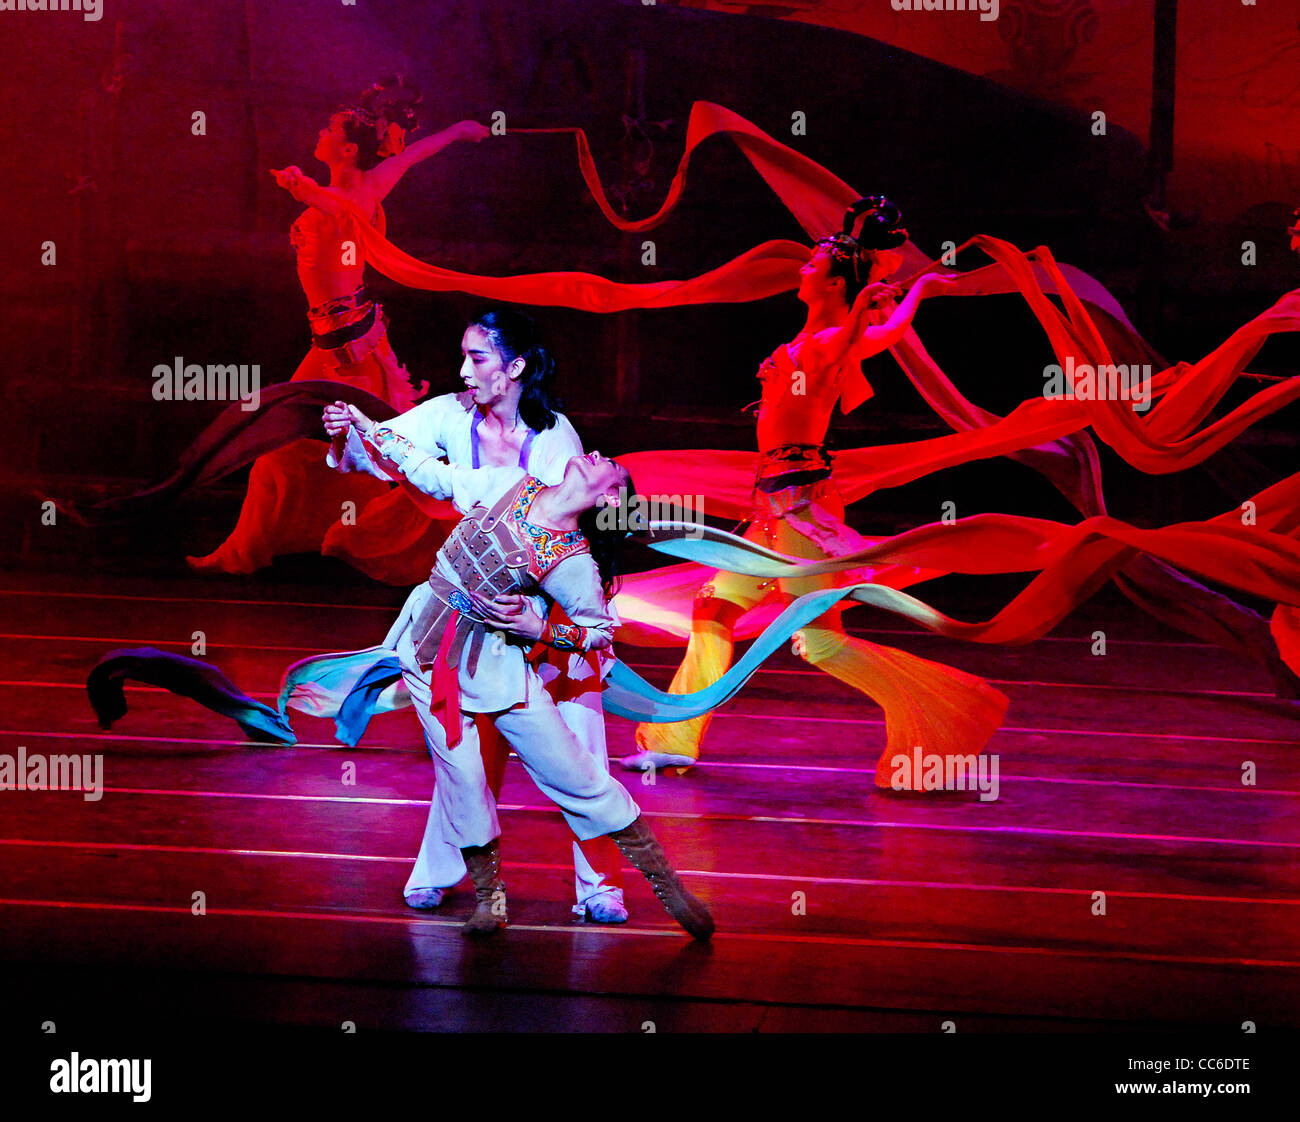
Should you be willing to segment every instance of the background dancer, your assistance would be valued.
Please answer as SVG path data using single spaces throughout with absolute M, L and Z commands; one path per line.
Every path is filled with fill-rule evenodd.
M 875 302 L 893 289 L 877 282 L 897 269 L 899 256 L 887 252 L 907 241 L 897 207 L 882 197 L 863 200 L 846 214 L 843 232 L 818 241 L 801 273 L 799 298 L 809 307 L 804 329 L 761 364 L 757 430 L 760 459 L 746 537 L 791 556 L 817 558 L 848 550 L 843 501 L 835 486 L 825 440 L 835 403 L 848 412 L 872 394 L 859 369 L 863 360 L 892 346 L 906 334 L 921 299 L 944 291 L 952 282 L 934 273 L 919 280 L 882 326 L 870 326 Z M 962 753 L 980 750 L 999 725 L 1007 707 L 1007 697 L 973 675 L 847 635 L 838 605 L 797 635 L 796 652 L 810 664 L 872 697 L 885 711 L 887 743 L 877 767 L 876 784 L 890 788 L 893 755 L 921 745 L 928 751 Z M 735 625 L 744 614 L 775 594 L 786 599 L 839 583 L 833 576 L 774 581 L 721 572 L 702 588 L 696 599 L 687 653 L 670 686 L 671 693 L 692 693 L 717 681 L 731 663 Z M 641 751 L 620 761 L 626 768 L 690 767 L 697 759 L 711 713 L 683 723 L 638 725 L 636 739 Z M 865 225 L 856 237 L 851 233 L 859 217 Z
M 292 377 L 294 381 L 327 379 L 359 387 L 403 410 L 413 405 L 416 393 L 387 340 L 385 316 L 364 289 L 365 258 L 352 207 L 356 207 L 380 229 L 386 224 L 381 203 L 409 169 L 457 141 L 479 141 L 489 135 L 489 129 L 468 119 L 407 146 L 405 135 L 415 127 L 419 94 L 397 77 L 372 86 L 353 106 L 335 112 L 320 132 L 314 155 L 330 169 L 329 186 L 323 186 L 294 166 L 271 172 L 279 185 L 308 207 L 292 225 L 291 240 L 296 250 L 298 275 L 308 302 L 313 347 Z M 349 536 L 354 550 L 379 518 L 377 511 L 366 520 L 365 505 L 384 496 L 387 489 L 361 477 L 343 478 L 323 469 L 320 441 L 298 440 L 254 461 L 246 497 L 234 532 L 208 556 L 187 558 L 193 570 L 249 573 L 268 565 L 279 554 L 319 550 L 330 532 L 340 526 L 345 501 L 362 514 Z M 410 507 L 402 548 L 418 551 L 429 521 Z M 383 528 L 389 551 L 396 547 L 391 522 Z

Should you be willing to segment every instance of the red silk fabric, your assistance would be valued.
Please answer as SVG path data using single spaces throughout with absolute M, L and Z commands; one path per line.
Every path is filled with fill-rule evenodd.
M 952 420 L 962 431 L 930 440 L 846 450 L 834 457 L 834 476 L 847 504 L 856 502 L 877 489 L 902 485 L 938 470 L 989 457 L 1018 454 L 1050 478 L 1086 515 L 1104 512 L 1099 464 L 1090 443 L 1065 443 L 1089 428 L 1131 465 L 1150 474 L 1165 474 L 1193 467 L 1221 449 L 1252 424 L 1300 397 L 1300 378 L 1269 385 L 1211 424 L 1196 427 L 1226 392 L 1270 334 L 1300 329 L 1300 292 L 1294 291 L 1244 326 L 1207 357 L 1194 364 L 1183 363 L 1153 373 L 1153 404 L 1144 419 L 1125 401 L 1091 401 L 1065 397 L 1028 399 L 1005 418 L 976 408 Z M 704 494 L 711 515 L 740 518 L 748 513 L 757 453 L 710 450 L 631 453 L 621 457 L 645 494 Z M 1092 365 L 1111 363 L 1108 348 L 1090 330 L 1094 326 L 1081 304 L 1073 308 L 1082 320 L 1076 327 L 1046 299 L 1028 267 L 1028 259 L 1008 243 L 980 238 L 1020 281 L 1062 364 L 1068 357 Z
M 459 697 L 459 666 L 451 663 L 450 650 L 460 616 L 459 612 L 453 609 L 446 623 L 432 667 L 431 686 L 431 710 L 434 716 L 444 728 L 448 748 L 457 748 L 462 738 L 461 719 Z
M 1271 631 L 1289 665 L 1296 666 L 1297 618 L 1288 590 L 1300 584 L 1291 556 L 1258 539 L 1236 511 L 1206 523 L 1144 532 L 1106 518 L 1094 434 L 1140 471 L 1166 474 L 1200 464 L 1251 424 L 1300 396 L 1300 379 L 1262 389 L 1215 422 L 1203 423 L 1269 334 L 1300 327 L 1300 296 L 1291 292 L 1198 363 L 1169 365 L 1136 333 L 1110 294 L 1088 275 L 1058 264 L 1043 247 L 1027 255 L 1005 242 L 983 236 L 972 240 L 994 263 L 960 275 L 956 296 L 1019 292 L 1039 320 L 1060 365 L 1151 364 L 1153 408 L 1141 416 L 1125 401 L 1033 398 L 1002 418 L 970 402 L 929 356 L 913 331 L 892 352 L 926 401 L 954 432 L 939 439 L 841 452 L 835 460 L 835 478 L 847 502 L 970 460 L 1005 455 L 1042 472 L 1089 520 L 1077 528 L 993 514 L 965 523 L 956 535 L 929 542 L 924 565 L 888 564 L 872 577 L 900 588 L 945 571 L 998 572 L 1042 568 L 1039 590 L 1055 582 L 1053 595 L 1028 612 L 1025 593 L 1005 609 L 992 633 L 1010 642 L 1039 628 L 1044 613 L 1057 616 L 1145 549 L 1209 578 L 1277 600 Z M 513 302 L 570 307 L 596 312 L 755 300 L 794 289 L 808 250 L 792 242 L 768 242 L 698 277 L 633 286 L 574 271 L 492 278 L 459 273 L 417 261 L 362 222 L 361 233 L 369 263 L 402 284 L 435 291 L 460 291 Z M 596 204 L 614 227 L 629 232 L 653 229 L 680 203 L 692 152 L 714 135 L 731 138 L 812 238 L 834 231 L 858 193 L 833 174 L 721 106 L 700 101 L 692 108 L 685 150 L 662 207 L 646 219 L 624 220 L 610 206 L 584 133 L 574 129 L 580 167 Z M 704 493 L 710 515 L 740 518 L 749 512 L 755 457 L 751 452 L 642 452 L 625 458 L 642 491 L 663 495 Z M 1277 533 L 1294 536 L 1297 507 L 1294 476 L 1255 499 Z M 630 581 L 642 594 L 623 598 L 652 610 L 656 585 L 679 593 L 689 583 L 680 566 Z M 909 276 L 928 265 L 924 254 L 908 242 L 897 277 Z M 944 552 L 960 541 L 959 556 Z
M 971 459 L 1007 455 L 1042 471 L 1086 516 L 1104 512 L 1096 453 L 1083 429 L 1088 427 L 1133 465 L 1147 472 L 1174 472 L 1203 461 L 1255 421 L 1300 395 L 1300 382 L 1282 383 L 1257 393 L 1230 414 L 1199 431 L 1191 430 L 1215 405 L 1269 333 L 1296 329 L 1300 297 L 1290 294 L 1195 366 L 1166 364 L 1134 330 L 1111 295 L 1090 276 L 1057 263 L 1044 247 L 1027 255 L 998 238 L 971 239 L 995 264 L 960 274 L 956 296 L 1020 292 L 1038 318 L 1062 366 L 1072 356 L 1076 364 L 1149 363 L 1158 371 L 1155 382 L 1164 399 L 1143 419 L 1127 403 L 1031 400 L 1003 419 L 970 402 L 934 363 L 913 331 L 892 352 L 923 397 L 958 435 L 938 442 L 884 446 L 840 453 L 835 474 L 847 501 Z M 631 285 L 580 272 L 554 272 L 508 277 L 486 277 L 456 272 L 418 261 L 387 241 L 377 229 L 360 223 L 367 260 L 391 278 L 420 289 L 463 292 L 520 303 L 571 307 L 593 312 L 756 300 L 795 288 L 808 248 L 789 241 L 769 241 L 699 277 Z M 857 193 L 834 174 L 720 105 L 697 101 L 690 112 L 685 150 L 662 207 L 647 219 L 629 220 L 617 216 L 601 183 L 586 136 L 581 130 L 527 130 L 575 133 L 581 170 L 594 200 L 611 224 L 623 231 L 645 231 L 662 223 L 679 203 L 694 149 L 716 135 L 732 139 L 811 237 L 835 230 Z M 708 483 L 717 514 L 738 517 L 748 508 L 748 482 L 734 475 L 739 466 L 753 479 L 747 455 L 709 453 L 708 466 L 722 472 Z M 699 452 L 638 454 L 636 471 L 674 478 L 688 462 L 697 468 L 687 478 L 699 482 Z M 926 266 L 926 256 L 909 241 L 901 248 L 903 276 Z M 648 491 L 682 494 L 683 486 L 641 485 Z M 1062 301 L 1064 313 L 1047 298 L 1054 295 Z

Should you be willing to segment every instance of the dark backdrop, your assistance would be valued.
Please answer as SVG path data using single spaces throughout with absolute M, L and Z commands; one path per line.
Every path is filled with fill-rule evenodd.
M 259 363 L 265 383 L 288 379 L 308 339 L 286 230 L 299 208 L 266 172 L 290 162 L 323 176 L 310 153 L 330 110 L 388 71 L 400 71 L 425 90 L 424 116 L 432 128 L 502 110 L 511 126 L 582 125 L 610 191 L 634 218 L 658 208 L 682 150 L 690 102 L 703 98 L 727 105 L 867 192 L 894 196 L 922 249 L 987 231 L 1026 246 L 1048 242 L 1059 257 L 1096 274 L 1130 305 L 1147 224 L 1141 214 L 1145 152 L 1122 130 L 1094 138 L 1087 118 L 876 42 L 811 26 L 604 0 L 366 0 L 354 6 L 313 0 L 190 4 L 105 0 L 105 19 L 92 25 L 73 13 L 5 13 L 0 146 L 6 155 L 6 270 L 0 278 L 11 349 L 5 385 L 12 423 L 3 466 L 12 502 L 31 489 L 114 490 L 162 474 L 220 405 L 152 402 L 152 367 L 180 355 L 190 362 Z M 584 190 L 569 137 L 520 136 L 451 149 L 411 172 L 388 200 L 391 238 L 421 258 L 484 274 L 574 267 L 634 282 L 694 275 L 767 238 L 804 236 L 742 157 L 721 139 L 699 151 L 680 210 L 656 232 L 657 268 L 640 266 L 641 235 L 622 235 L 606 223 Z M 757 304 L 602 317 L 552 309 L 537 313 L 560 359 L 562 389 L 587 440 L 606 449 L 752 445 L 752 424 L 738 409 L 756 396 L 756 362 L 800 326 L 800 304 L 787 295 Z M 936 302 L 918 321 L 931 350 L 975 400 L 999 410 L 1040 389 L 1047 348 L 1017 300 Z M 1232 484 L 1138 479 L 1112 464 L 1119 511 L 1139 519 L 1214 513 L 1233 504 L 1238 482 L 1266 484 L 1290 446 L 1285 416 L 1215 468 Z M 1012 508 L 1061 515 L 1068 510 L 1028 471 L 985 463 L 877 497 L 861 517 L 883 528 L 934 518 L 940 500 L 954 498 L 960 510 Z M 371 274 L 393 320 L 392 339 L 401 359 L 438 392 L 454 387 L 460 329 L 477 300 L 406 291 Z M 1169 293 L 1186 331 L 1156 341 L 1177 357 L 1195 357 L 1275 298 L 1286 251 L 1269 247 L 1253 291 Z M 841 443 L 916 438 L 940 429 L 888 358 L 871 365 L 878 398 L 841 424 Z M 213 544 L 232 523 L 240 480 L 208 502 Z M 1288 370 L 1294 350 L 1274 345 L 1261 364 Z M 11 539 L 5 553 L 40 551 L 26 532 Z M 58 266 L 38 265 L 43 241 L 57 242 Z M 191 136 L 191 112 L 207 113 L 207 136 Z M 807 115 L 807 136 L 790 135 L 793 112 Z

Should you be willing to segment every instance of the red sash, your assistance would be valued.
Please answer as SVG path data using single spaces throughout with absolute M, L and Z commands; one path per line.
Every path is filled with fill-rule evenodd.
M 462 737 L 459 697 L 459 667 L 451 665 L 450 652 L 460 613 L 453 608 L 443 631 L 431 671 L 431 712 L 444 728 L 448 748 L 454 748 L 459 744 Z

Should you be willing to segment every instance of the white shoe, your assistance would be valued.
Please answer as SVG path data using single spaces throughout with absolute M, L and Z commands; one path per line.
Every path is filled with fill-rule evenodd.
M 405 895 L 405 901 L 408 907 L 425 910 L 437 908 L 443 901 L 445 890 L 440 888 L 431 887 L 417 889 Z
M 575 915 L 581 915 L 586 922 L 601 924 L 621 924 L 627 922 L 629 915 L 621 897 L 621 892 L 611 892 L 600 893 L 589 898 L 584 903 L 575 905 L 572 910 Z
M 618 758 L 619 765 L 628 770 L 644 771 L 659 770 L 672 767 L 685 769 L 694 766 L 698 761 L 694 758 L 684 755 L 663 753 L 646 750 L 630 755 Z

